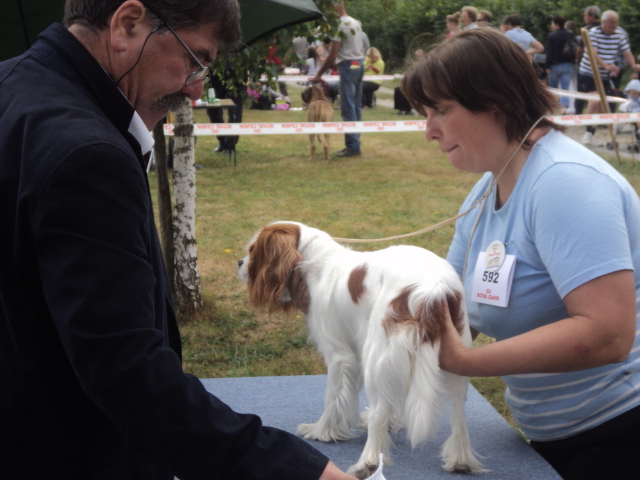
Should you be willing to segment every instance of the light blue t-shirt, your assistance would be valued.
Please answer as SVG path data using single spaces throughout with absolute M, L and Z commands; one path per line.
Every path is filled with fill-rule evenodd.
M 536 40 L 532 34 L 521 28 L 514 28 L 505 32 L 505 36 L 510 39 L 523 49 L 526 52 Z
M 490 194 L 472 240 L 464 281 L 470 323 L 477 330 L 499 340 L 511 337 L 568 317 L 568 313 L 562 299 L 575 288 L 597 277 L 620 270 L 634 270 L 637 301 L 640 295 L 640 200 L 633 188 L 613 167 L 589 150 L 559 132 L 551 131 L 534 145 L 509 199 L 499 210 L 495 210 L 496 192 Z M 572 373 L 511 375 L 503 377 L 507 387 L 505 399 L 515 419 L 530 440 L 547 441 L 568 437 L 594 427 L 640 404 L 640 338 L 638 329 L 632 352 L 625 362 Z M 475 266 L 479 255 L 495 240 L 504 242 L 507 254 L 516 256 L 514 276 L 508 306 L 504 308 L 470 301 Z M 480 209 L 476 208 L 457 221 L 455 234 L 447 258 L 461 276 L 470 234 Z M 460 210 L 467 209 L 488 190 L 493 176 L 489 172 L 476 184 Z

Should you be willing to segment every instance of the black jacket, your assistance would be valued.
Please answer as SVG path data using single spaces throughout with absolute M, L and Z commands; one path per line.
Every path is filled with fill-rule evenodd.
M 547 38 L 547 42 L 545 51 L 546 53 L 546 64 L 547 68 L 553 65 L 564 63 L 575 63 L 575 58 L 569 58 L 562 54 L 565 44 L 568 40 L 568 39 L 574 37 L 573 32 L 565 29 L 559 29 L 549 33 Z
M 179 334 L 153 217 L 152 205 L 139 143 L 127 132 L 134 110 L 94 58 L 63 26 L 55 24 L 41 34 L 40 39 L 25 55 L 0 63 L 0 479 L 173 479 L 173 475 L 185 479 L 318 478 L 328 459 L 299 438 L 276 429 L 263 427 L 258 416 L 237 414 L 205 390 L 197 378 L 182 373 Z

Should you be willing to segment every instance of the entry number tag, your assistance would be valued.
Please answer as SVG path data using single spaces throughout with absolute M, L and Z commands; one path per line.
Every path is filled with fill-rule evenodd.
M 480 252 L 476 266 L 473 279 L 472 297 L 471 300 L 477 302 L 502 307 L 507 307 L 513 278 L 516 256 L 512 255 L 505 255 L 504 260 L 500 268 L 496 270 L 487 268 L 487 252 Z

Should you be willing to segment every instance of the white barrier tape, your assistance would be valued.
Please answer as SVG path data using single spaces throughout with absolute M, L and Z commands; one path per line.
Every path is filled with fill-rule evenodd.
M 548 87 L 548 90 L 552 93 L 557 96 L 561 96 L 570 97 L 587 100 L 591 100 L 600 101 L 599 95 L 573 91 L 569 91 Z M 624 103 L 628 100 L 625 98 L 613 96 L 605 96 L 607 102 L 614 103 Z
M 307 82 L 314 75 L 282 75 L 277 78 L 277 81 L 294 82 Z M 392 75 L 364 75 L 363 80 L 370 81 L 377 81 L 401 79 L 404 75 L 398 74 Z M 321 77 L 323 81 L 339 83 L 340 75 L 324 75 Z M 266 77 L 262 76 L 259 81 L 267 81 Z M 273 80 L 276 81 L 275 77 Z
M 202 124 L 194 124 L 194 136 L 203 136 L 214 135 L 218 136 L 239 135 L 300 134 L 345 133 L 367 133 L 421 131 L 426 130 L 426 120 L 407 120 L 405 121 L 372 121 L 350 122 L 323 122 L 271 123 L 238 123 Z M 640 113 L 616 113 L 612 114 L 574 115 L 552 116 L 547 118 L 560 125 L 573 126 L 598 125 L 635 122 L 640 122 Z M 165 135 L 170 136 L 174 135 L 173 124 L 164 124 Z

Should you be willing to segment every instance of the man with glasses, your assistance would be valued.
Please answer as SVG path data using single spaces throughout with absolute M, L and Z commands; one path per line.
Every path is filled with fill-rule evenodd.
M 173 108 L 202 94 L 204 77 L 221 44 L 233 45 L 240 37 L 237 0 L 67 0 L 63 25 L 53 24 L 25 54 L 0 64 L 0 479 L 58 480 L 124 479 L 157 480 L 278 478 L 283 479 L 351 479 L 303 440 L 279 430 L 263 427 L 258 416 L 238 414 L 206 391 L 198 379 L 182 372 L 180 338 L 154 220 L 143 160 L 154 142 L 148 131 Z

